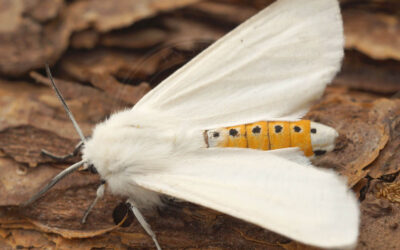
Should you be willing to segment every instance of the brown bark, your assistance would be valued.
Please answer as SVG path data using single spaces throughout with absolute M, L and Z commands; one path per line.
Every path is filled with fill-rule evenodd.
M 97 204 L 85 225 L 79 223 L 86 208 L 94 198 L 99 180 L 97 175 L 81 171 L 66 178 L 30 207 L 19 206 L 51 178 L 68 165 L 79 160 L 78 156 L 62 164 L 40 154 L 41 148 L 61 155 L 71 152 L 79 139 L 59 102 L 51 89 L 43 69 L 45 62 L 51 63 L 57 83 L 86 136 L 90 136 L 93 126 L 114 112 L 133 105 L 154 86 L 214 41 L 273 1 L 265 0 L 216 0 L 210 1 L 188 0 L 114 0 L 35 1 L 17 0 L 0 0 L 0 248 L 83 249 L 107 248 L 122 249 L 155 247 L 151 240 L 134 219 L 128 227 L 117 226 L 113 218 L 124 217 L 120 204 L 124 198 L 108 194 Z M 341 0 L 346 36 L 346 54 L 342 71 L 326 91 L 324 97 L 313 106 L 307 117 L 335 128 L 340 134 L 335 150 L 313 161 L 319 167 L 332 168 L 348 178 L 349 184 L 360 199 L 362 215 L 361 232 L 357 249 L 395 249 L 400 243 L 400 229 L 398 225 L 400 213 L 400 154 L 400 100 L 396 94 L 400 91 L 400 6 L 397 0 Z M 169 201 L 165 207 L 145 213 L 162 246 L 167 249 L 313 249 L 261 228 L 220 213 L 188 203 Z

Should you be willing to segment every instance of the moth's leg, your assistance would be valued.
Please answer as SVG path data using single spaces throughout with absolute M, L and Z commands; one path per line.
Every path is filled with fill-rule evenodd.
M 100 185 L 97 189 L 96 193 L 96 197 L 93 201 L 89 206 L 85 212 L 80 223 L 85 224 L 88 216 L 91 211 L 99 199 L 100 199 L 104 196 L 105 184 L 106 183 L 103 179 Z
M 79 152 L 83 144 L 83 141 L 80 141 L 75 147 L 72 153 L 66 155 L 60 156 L 55 155 L 51 153 L 44 149 L 41 150 L 42 155 L 44 155 L 58 161 L 64 161 L 77 155 Z
M 152 230 L 150 226 L 146 221 L 142 214 L 138 209 L 135 202 L 131 199 L 128 199 L 127 202 L 128 203 L 130 208 L 137 219 L 143 228 L 147 233 L 153 240 L 158 250 L 161 250 L 161 248 L 156 238 L 156 236 L 154 232 Z
M 62 171 L 54 177 L 52 178 L 50 182 L 39 191 L 35 194 L 27 201 L 24 204 L 23 202 L 23 206 L 27 206 L 37 200 L 42 195 L 45 193 L 61 180 L 72 173 L 78 170 L 81 166 L 81 165 L 85 164 L 85 161 L 82 160 L 82 161 L 76 163 L 70 166 Z

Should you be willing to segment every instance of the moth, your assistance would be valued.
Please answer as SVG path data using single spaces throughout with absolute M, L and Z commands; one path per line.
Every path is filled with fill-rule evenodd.
M 65 176 L 81 167 L 97 171 L 102 180 L 96 199 L 85 214 L 84 219 L 107 188 L 113 193 L 125 197 L 137 219 L 160 250 L 156 237 L 139 210 L 161 204 L 160 194 L 171 196 L 220 211 L 309 245 L 330 248 L 350 247 L 355 245 L 358 237 L 359 215 L 358 203 L 354 194 L 348 190 L 346 180 L 333 171 L 312 166 L 309 159 L 333 150 L 337 133 L 334 129 L 319 123 L 301 119 L 315 100 L 319 98 L 340 68 L 344 48 L 343 27 L 338 0 L 279 0 L 257 14 L 212 45 L 148 93 L 131 109 L 119 112 L 96 126 L 90 139 L 85 138 L 59 92 L 55 88 L 81 138 L 82 160 L 63 171 L 25 204 L 33 202 Z

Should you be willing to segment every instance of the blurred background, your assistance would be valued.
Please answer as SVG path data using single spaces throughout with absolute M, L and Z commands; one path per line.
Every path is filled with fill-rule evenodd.
M 111 248 L 153 248 L 153 243 L 134 220 L 129 227 L 115 228 L 121 218 L 121 198 L 108 195 L 95 208 L 86 225 L 78 223 L 84 211 L 94 196 L 99 177 L 86 173 L 77 173 L 63 181 L 32 207 L 23 209 L 17 207 L 63 168 L 79 159 L 75 158 L 66 163 L 60 163 L 42 156 L 39 151 L 44 148 L 57 154 L 70 153 L 79 139 L 50 87 L 44 69 L 45 62 L 50 65 L 57 83 L 85 134 L 89 136 L 94 125 L 116 111 L 132 106 L 153 87 L 220 37 L 271 3 L 271 0 L 20 0 L 0 0 L 0 249 L 45 248 L 76 249 Z M 334 127 L 341 133 L 335 151 L 314 161 L 316 165 L 334 169 L 348 178 L 349 184 L 360 198 L 362 214 L 361 234 L 357 249 L 396 249 L 400 244 L 400 179 L 398 175 L 400 168 L 400 38 L 400 0 L 341 0 L 346 40 L 346 50 L 342 70 L 321 99 L 306 117 Z M 190 204 L 174 204 L 155 212 L 149 212 L 149 221 L 165 248 L 240 249 L 313 249 L 257 227 L 213 211 Z

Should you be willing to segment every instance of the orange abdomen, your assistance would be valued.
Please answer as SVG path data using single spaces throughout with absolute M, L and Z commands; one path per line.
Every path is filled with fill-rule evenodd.
M 206 142 L 209 147 L 234 147 L 249 148 L 263 150 L 269 150 L 292 147 L 298 147 L 303 151 L 306 156 L 312 156 L 313 154 L 311 142 L 310 127 L 310 120 L 301 120 L 296 122 L 278 121 L 264 121 L 248 124 L 229 127 L 206 131 Z

